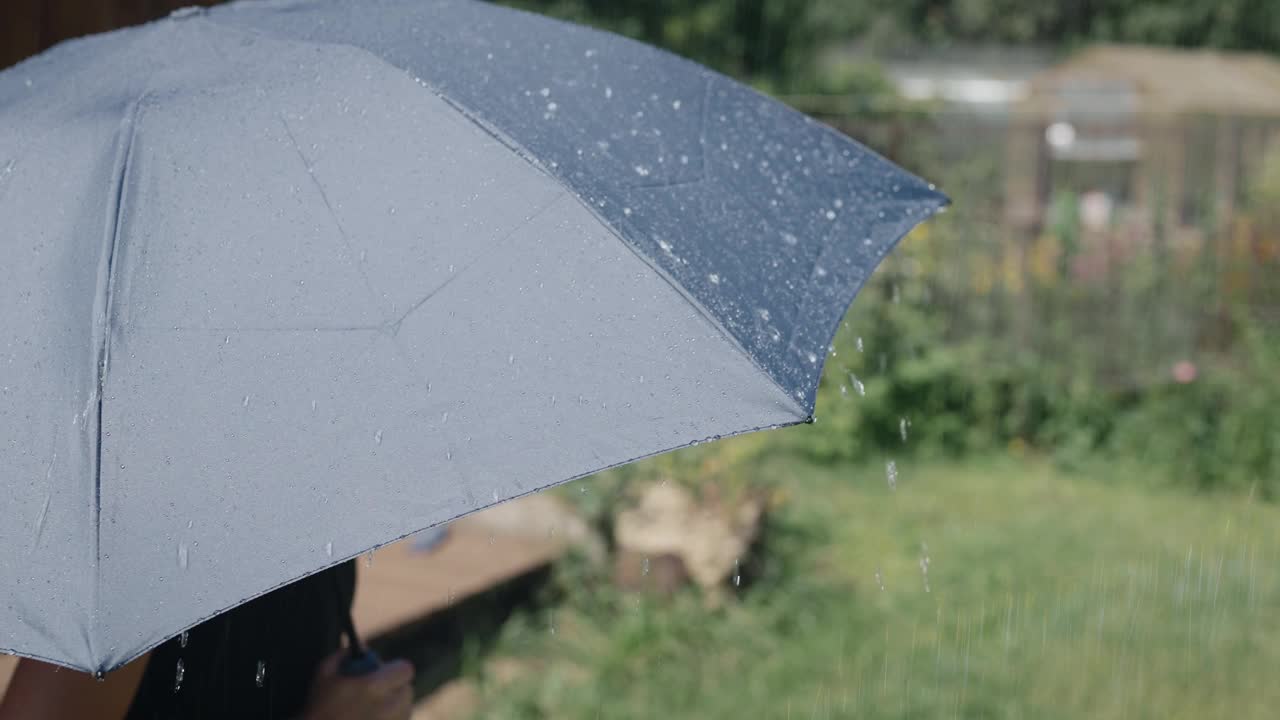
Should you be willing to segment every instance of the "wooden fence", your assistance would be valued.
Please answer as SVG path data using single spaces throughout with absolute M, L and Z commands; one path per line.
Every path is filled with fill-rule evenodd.
M 195 4 L 214 5 L 218 0 L 3 0 L 0 4 L 0 68 L 8 67 L 63 40 L 137 24 L 161 17 L 178 8 Z

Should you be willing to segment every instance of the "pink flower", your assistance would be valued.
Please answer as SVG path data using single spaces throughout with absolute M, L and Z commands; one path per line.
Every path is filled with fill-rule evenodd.
M 1184 360 L 1176 363 L 1172 366 L 1172 376 L 1176 383 L 1183 384 L 1188 384 L 1196 380 L 1198 373 L 1197 365 L 1189 361 Z

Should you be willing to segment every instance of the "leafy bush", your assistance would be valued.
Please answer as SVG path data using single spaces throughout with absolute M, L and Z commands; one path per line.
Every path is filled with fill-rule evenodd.
M 815 428 L 788 436 L 793 448 L 813 459 L 831 463 L 914 455 L 955 457 L 998 450 L 1043 452 L 1065 466 L 1087 470 L 1091 464 L 1135 461 L 1160 470 L 1170 481 L 1199 489 L 1230 489 L 1272 498 L 1280 494 L 1280 423 L 1274 422 L 1280 398 L 1280 339 L 1242 314 L 1235 322 L 1239 339 L 1231 354 L 1208 355 L 1199 366 L 1183 363 L 1177 378 L 1173 369 L 1139 387 L 1111 388 L 1100 383 L 1092 366 L 1031 348 L 1018 352 L 994 353 L 991 338 L 948 339 L 938 313 L 917 295 L 892 287 L 897 281 L 891 264 L 857 303 L 828 360 Z

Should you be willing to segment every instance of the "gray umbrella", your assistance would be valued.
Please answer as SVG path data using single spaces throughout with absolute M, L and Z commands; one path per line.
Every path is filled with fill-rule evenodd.
M 0 482 L 0 650 L 90 671 L 111 670 L 192 625 L 261 593 L 413 532 L 525 493 L 700 441 L 809 420 L 828 343 L 853 296 L 899 237 L 946 202 L 938 192 L 838 133 L 703 67 L 616 36 L 475 2 L 395 0 L 244 2 L 70 42 L 0 74 Z

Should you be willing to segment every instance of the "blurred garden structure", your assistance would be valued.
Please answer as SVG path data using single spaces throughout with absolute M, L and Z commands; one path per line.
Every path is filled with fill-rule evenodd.
M 1280 295 L 1271 279 L 1280 260 L 1280 184 L 1280 61 L 1265 55 L 1101 45 L 1083 50 L 1019 83 L 1003 83 L 998 104 L 940 92 L 935 100 L 844 112 L 838 98 L 796 97 L 794 103 L 922 173 L 942 178 L 956 210 L 908 239 L 895 271 L 918 278 L 947 320 L 948 336 L 1005 338 L 1019 351 L 1033 349 L 1060 357 L 1077 356 L 1093 364 L 1106 386 L 1122 389 L 1146 385 L 1178 361 L 1230 352 L 1238 330 L 1236 312 L 1246 308 L 1252 320 L 1280 325 Z M 918 75 L 899 82 L 899 96 L 916 94 L 929 80 Z M 990 349 L 1001 356 L 1016 351 L 995 342 Z

